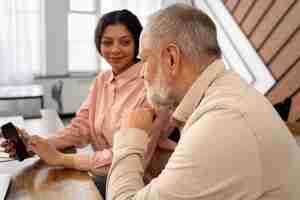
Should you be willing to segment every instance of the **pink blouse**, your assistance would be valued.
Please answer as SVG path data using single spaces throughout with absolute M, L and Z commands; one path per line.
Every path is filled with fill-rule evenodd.
M 143 107 L 147 106 L 143 80 L 140 75 L 141 69 L 142 68 L 140 64 L 135 64 L 128 69 L 117 76 L 114 75 L 111 70 L 99 74 L 96 78 L 92 85 L 88 96 L 83 103 L 68 127 L 60 130 L 55 138 L 55 142 L 57 146 L 75 146 L 80 148 L 90 144 L 93 146 L 94 153 L 90 155 L 76 155 L 75 162 L 74 164 L 76 169 L 83 170 L 88 170 L 96 174 L 101 174 L 101 167 L 111 164 L 113 154 L 111 150 L 112 146 L 113 135 L 119 130 L 122 116 L 131 110 L 141 106 Z M 161 148 L 171 150 L 175 148 L 176 144 L 168 139 L 160 139 L 159 144 Z

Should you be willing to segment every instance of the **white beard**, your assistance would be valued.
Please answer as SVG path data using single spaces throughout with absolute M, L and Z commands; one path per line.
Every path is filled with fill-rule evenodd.
M 154 80 L 152 86 L 150 86 L 147 82 L 145 83 L 147 91 L 147 97 L 148 101 L 151 105 L 153 107 L 156 109 L 160 110 L 162 108 L 169 107 L 173 107 L 175 102 L 175 98 L 172 98 L 171 91 L 171 90 L 168 86 L 164 78 L 161 67 L 159 66 Z

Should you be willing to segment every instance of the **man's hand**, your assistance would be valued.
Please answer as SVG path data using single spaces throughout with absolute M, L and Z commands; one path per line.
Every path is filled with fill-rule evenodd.
M 140 108 L 130 112 L 128 115 L 123 117 L 122 120 L 121 124 L 121 128 L 136 128 L 141 129 L 145 131 L 149 134 L 150 131 L 154 121 L 155 115 L 155 114 L 154 110 L 150 109 Z
M 32 136 L 28 139 L 28 148 L 29 150 L 34 152 L 45 162 L 50 165 L 60 165 L 60 164 L 62 161 L 62 153 L 56 150 L 55 146 L 51 144 L 48 140 L 43 138 L 36 135 Z

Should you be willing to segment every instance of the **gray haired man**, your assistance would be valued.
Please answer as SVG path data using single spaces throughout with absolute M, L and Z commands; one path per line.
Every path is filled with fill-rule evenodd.
M 178 121 L 184 122 L 180 140 L 175 150 L 161 174 L 147 185 L 143 183 L 144 164 L 144 154 L 151 138 L 154 111 L 148 110 L 136 110 L 123 119 L 120 131 L 115 135 L 113 148 L 114 156 L 112 166 L 109 173 L 107 187 L 108 199 L 143 199 L 156 200 L 160 199 L 173 200 L 189 199 L 210 200 L 273 200 L 277 199 L 296 200 L 300 199 L 300 150 L 285 124 L 266 98 L 245 82 L 233 71 L 225 70 L 224 64 L 220 58 L 221 53 L 217 40 L 216 28 L 213 22 L 206 14 L 195 8 L 178 4 L 159 11 L 152 15 L 142 34 L 140 41 L 140 57 L 144 67 L 144 75 L 148 99 L 151 104 L 156 110 L 169 107 L 177 108 L 172 116 Z

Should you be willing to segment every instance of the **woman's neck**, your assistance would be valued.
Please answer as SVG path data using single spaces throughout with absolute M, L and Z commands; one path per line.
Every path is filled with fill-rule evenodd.
M 120 70 L 115 70 L 115 72 L 113 68 L 112 71 L 114 75 L 114 76 L 118 76 L 129 69 L 129 68 L 135 64 L 137 62 L 132 61 L 134 62 L 132 62 L 125 67 L 124 67 Z

